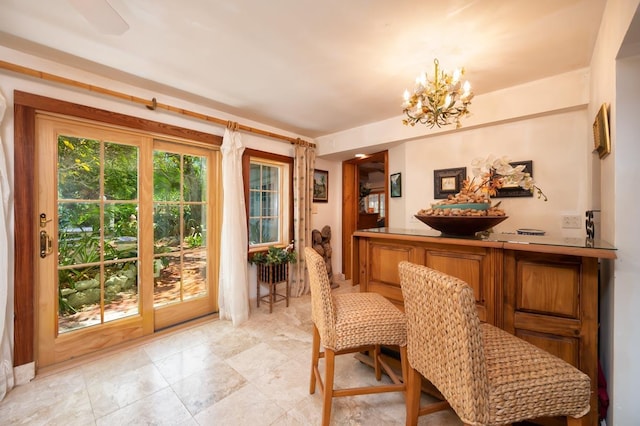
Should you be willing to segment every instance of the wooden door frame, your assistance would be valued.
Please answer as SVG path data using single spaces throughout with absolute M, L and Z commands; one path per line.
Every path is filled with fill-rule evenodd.
M 347 160 L 342 163 L 342 189 L 343 197 L 342 226 L 342 270 L 345 275 L 345 279 L 351 279 L 353 266 L 352 261 L 352 235 L 357 226 L 359 209 L 359 179 L 358 166 L 373 161 L 383 162 L 384 166 L 385 184 L 385 226 L 388 226 L 390 213 L 389 208 L 388 152 L 387 150 L 357 158 Z
M 144 131 L 187 139 L 220 146 L 223 139 L 219 136 L 86 106 L 14 90 L 14 273 L 14 367 L 35 362 L 35 290 L 36 286 L 35 261 L 38 252 L 37 237 L 38 216 L 36 210 L 36 146 L 35 123 L 36 111 L 45 111 Z

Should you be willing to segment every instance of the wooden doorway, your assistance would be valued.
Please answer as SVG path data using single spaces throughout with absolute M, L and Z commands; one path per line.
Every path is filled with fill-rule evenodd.
M 388 185 L 388 152 L 384 151 L 359 158 L 351 159 L 343 162 L 343 188 L 342 243 L 343 263 L 342 268 L 346 279 L 352 279 L 352 235 L 355 230 L 375 227 L 388 226 L 389 221 L 388 196 L 389 190 Z
M 140 247 L 139 256 L 101 258 L 100 262 L 77 262 L 72 265 L 60 265 L 60 234 L 60 195 L 55 187 L 42 191 L 40 177 L 44 178 L 44 186 L 59 184 L 60 175 L 52 169 L 58 166 L 51 146 L 49 158 L 53 163 L 45 166 L 47 156 L 46 152 L 41 152 L 39 127 L 37 123 L 37 117 L 49 113 L 61 121 L 63 116 L 74 121 L 80 121 L 79 125 L 91 128 L 79 136 L 88 136 L 92 140 L 103 140 L 92 133 L 95 129 L 104 125 L 113 129 L 118 129 L 118 134 L 122 136 L 114 139 L 109 138 L 99 143 L 131 153 L 136 151 L 141 155 L 144 143 L 133 141 L 135 134 L 145 133 L 153 135 L 146 144 L 146 150 L 150 155 L 153 150 L 163 150 L 163 146 L 151 141 L 156 135 L 163 135 L 163 142 L 171 141 L 180 142 L 181 146 L 188 141 L 198 142 L 194 149 L 203 150 L 215 157 L 222 140 L 217 136 L 151 121 L 26 93 L 14 91 L 15 134 L 15 224 L 16 246 L 15 260 L 14 331 L 15 340 L 14 351 L 14 365 L 17 366 L 36 361 L 36 367 L 40 366 L 35 354 L 47 350 L 47 345 L 41 349 L 38 345 L 39 321 L 44 315 L 49 315 L 50 321 L 46 323 L 51 335 L 63 335 L 66 345 L 70 333 L 58 333 L 60 324 L 58 315 L 61 297 L 78 291 L 65 290 L 65 294 L 61 295 L 58 286 L 41 286 L 40 278 L 59 281 L 62 270 L 93 267 L 100 269 L 100 306 L 96 311 L 99 315 L 100 323 L 85 329 L 101 327 L 109 332 L 100 335 L 110 346 L 125 341 L 118 339 L 133 337 L 149 330 L 153 331 L 174 323 L 186 320 L 178 316 L 173 308 L 177 304 L 166 304 L 156 310 L 152 305 L 156 291 L 150 287 L 154 280 L 153 258 L 161 260 L 165 256 L 175 256 L 186 254 L 181 258 L 182 266 L 191 264 L 185 256 L 193 256 L 204 244 L 197 243 L 197 247 L 156 254 L 149 243 Z M 135 278 L 132 267 L 139 259 L 147 258 L 140 270 L 146 269 L 146 280 L 151 284 L 146 287 L 151 290 L 145 299 L 137 304 L 138 310 L 116 311 L 114 304 L 105 303 L 116 299 L 105 298 L 106 290 L 102 278 L 106 277 L 106 273 L 120 266 L 127 271 L 120 278 L 120 290 L 113 293 L 124 298 L 123 291 L 128 290 L 131 297 L 137 297 L 130 288 L 123 289 L 122 282 L 127 288 L 130 282 L 129 277 Z M 130 208 L 140 207 L 135 219 L 137 223 L 146 215 L 148 225 L 153 218 L 154 213 L 152 208 L 142 209 L 136 198 L 122 200 L 100 194 L 96 197 L 77 200 L 71 196 L 64 196 L 68 206 L 74 206 L 78 208 L 99 206 L 103 211 L 97 216 L 108 224 L 112 224 L 108 213 L 117 207 Z M 96 241 L 102 246 L 92 252 L 105 257 L 107 252 L 105 240 L 117 238 L 119 248 L 125 249 L 133 247 L 131 236 L 125 233 L 106 233 L 107 226 L 95 227 L 100 231 L 99 238 L 93 238 L 96 234 L 75 225 L 69 230 L 76 233 L 64 241 L 76 243 L 81 236 L 87 236 L 87 240 Z M 209 194 L 206 199 L 215 202 L 215 208 L 206 216 L 207 224 L 207 246 L 214 250 L 207 255 L 213 260 L 219 247 L 219 220 L 210 220 L 218 216 L 219 200 L 213 198 L 213 194 Z M 217 263 L 214 259 L 209 267 L 194 269 L 197 273 L 204 272 L 210 281 L 207 289 L 214 292 L 217 287 L 217 282 L 213 281 L 217 275 Z M 53 301 L 43 308 L 39 301 L 40 295 L 53 289 Z M 120 325 L 126 322 L 125 328 L 131 326 L 128 331 L 111 333 L 111 323 Z M 149 303 L 153 313 L 152 322 L 142 319 L 141 311 L 150 311 L 144 303 Z M 100 165 L 108 164 L 103 160 L 113 157 L 101 155 L 89 157 L 92 162 L 85 164 L 91 171 L 94 158 L 101 158 Z M 140 239 L 153 239 L 156 234 L 152 229 L 137 234 Z M 43 272 L 41 263 L 47 261 L 59 270 Z M 96 273 L 82 284 L 92 289 L 92 293 L 97 293 L 93 287 Z M 152 182 L 149 177 L 152 162 L 148 161 L 145 168 L 147 175 L 145 183 L 148 187 Z M 219 177 L 217 166 L 219 159 L 208 160 L 216 168 L 211 170 L 211 176 Z M 188 201 L 190 212 L 199 206 L 199 201 L 191 199 Z M 183 309 L 190 318 L 195 311 L 194 306 L 190 304 L 190 309 Z M 64 215 L 65 218 L 79 219 L 82 215 Z M 56 363 L 62 359 L 55 355 L 52 360 L 44 361 Z M 113 312 L 118 312 L 121 318 L 111 320 Z M 78 182 L 79 187 L 89 181 L 81 178 Z M 195 157 L 201 154 L 189 151 L 185 154 Z M 86 171 L 82 161 L 78 162 L 72 161 Z M 211 301 L 215 302 L 218 296 L 211 293 Z M 95 345 L 96 341 L 89 342 L 85 340 L 87 346 Z M 121 186 L 111 184 L 105 187 L 112 188 Z M 216 307 L 212 306 L 207 312 L 214 312 Z M 203 298 L 199 297 L 194 303 L 199 304 Z M 126 223 L 132 225 L 130 214 Z M 169 320 L 166 322 L 159 320 L 161 316 Z M 98 341 L 98 349 L 104 346 Z M 180 294 L 184 299 L 185 294 L 183 290 Z M 72 250 L 76 245 L 68 244 Z M 142 297 L 144 290 L 137 294 Z M 115 246 L 109 245 L 109 251 Z M 58 262 L 54 261 L 54 256 L 58 258 Z M 47 216 L 39 216 L 42 212 Z M 49 349 L 57 351 L 49 345 Z M 42 195 L 45 199 L 39 200 Z

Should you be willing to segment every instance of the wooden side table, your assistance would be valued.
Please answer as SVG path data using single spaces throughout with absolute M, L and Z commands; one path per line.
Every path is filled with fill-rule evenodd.
M 261 300 L 269 303 L 269 312 L 272 313 L 274 303 L 284 300 L 286 301 L 286 307 L 289 307 L 290 286 L 288 276 L 288 263 L 281 264 L 257 264 L 257 307 L 259 307 Z M 283 294 L 277 292 L 277 284 L 285 284 L 285 293 Z M 268 289 L 268 294 L 261 296 L 261 286 L 265 285 Z

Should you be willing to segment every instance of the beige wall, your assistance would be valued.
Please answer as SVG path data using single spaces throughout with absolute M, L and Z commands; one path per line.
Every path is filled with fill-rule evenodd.
M 391 212 L 391 226 L 410 228 L 421 228 L 426 226 L 412 216 L 421 209 L 429 207 L 434 201 L 434 169 L 466 167 L 468 177 L 472 176 L 471 163 L 474 158 L 485 158 L 489 155 L 509 157 L 513 161 L 533 160 L 533 176 L 549 198 L 547 202 L 535 197 L 501 198 L 501 206 L 510 218 L 498 225 L 495 231 L 515 233 L 517 228 L 530 228 L 541 229 L 551 236 L 583 237 L 584 229 L 561 229 L 561 218 L 563 214 L 579 215 L 581 220 L 587 207 L 586 164 L 583 159 L 589 140 L 587 131 L 589 127 L 585 109 L 578 110 L 525 119 L 454 133 L 406 142 L 402 148 L 403 154 L 394 155 L 391 170 L 398 164 L 407 171 L 403 174 L 404 217 Z
M 611 402 L 607 420 L 609 425 L 631 425 L 640 424 L 640 407 L 638 403 L 638 384 L 640 380 L 640 365 L 637 361 L 637 355 L 640 351 L 640 329 L 637 324 L 640 295 L 638 288 L 638 278 L 640 274 L 640 250 L 638 246 L 640 235 L 637 219 L 640 215 L 639 203 L 629 200 L 629 194 L 636 194 L 640 176 L 638 161 L 640 157 L 640 147 L 638 140 L 640 125 L 638 114 L 640 107 L 640 0 L 608 0 L 592 59 L 591 67 L 592 73 L 589 110 L 589 115 L 593 116 L 602 103 L 610 103 L 612 153 L 606 159 L 593 161 L 593 178 L 602 210 L 602 235 L 618 248 L 618 260 L 602 263 L 600 309 L 600 355 L 608 386 Z

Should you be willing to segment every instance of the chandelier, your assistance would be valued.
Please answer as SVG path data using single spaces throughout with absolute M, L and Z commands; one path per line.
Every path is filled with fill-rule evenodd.
M 460 70 L 456 69 L 452 75 L 440 70 L 438 59 L 434 59 L 435 72 L 432 80 L 428 79 L 426 72 L 416 78 L 416 84 L 412 93 L 405 89 L 404 95 L 403 112 L 407 115 L 402 124 L 414 126 L 416 123 L 425 124 L 432 128 L 437 125 L 439 127 L 450 124 L 455 121 L 457 129 L 461 127 L 460 119 L 469 114 L 468 107 L 473 97 L 468 80 L 463 85 L 459 78 L 464 74 L 464 69 Z

